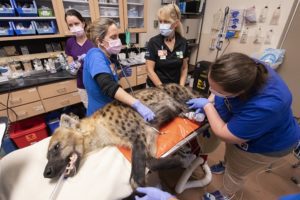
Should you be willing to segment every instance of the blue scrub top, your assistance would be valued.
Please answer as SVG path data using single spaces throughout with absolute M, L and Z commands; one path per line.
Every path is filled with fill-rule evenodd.
M 227 126 L 231 133 L 237 137 L 243 139 L 248 141 L 242 145 L 236 145 L 243 150 L 254 153 L 272 153 L 286 150 L 296 144 L 296 142 L 300 140 L 300 128 L 293 116 L 291 108 L 292 98 L 291 92 L 290 92 L 288 87 L 275 71 L 268 66 L 266 66 L 269 72 L 269 76 L 266 84 L 256 95 L 245 101 L 238 98 L 228 98 L 228 103 L 226 103 L 226 99 L 219 97 L 215 97 L 215 106 L 222 119 L 227 123 Z
M 103 107 L 108 103 L 110 103 L 113 99 L 105 95 L 101 89 L 98 85 L 96 80 L 94 79 L 97 74 L 104 73 L 111 74 L 112 78 L 117 82 L 118 82 L 118 77 L 116 72 L 111 69 L 110 65 L 111 63 L 109 59 L 107 58 L 102 50 L 98 48 L 93 48 L 88 51 L 88 52 L 85 58 L 83 76 L 83 82 L 87 92 L 88 97 L 88 101 L 87 116 L 91 116 L 94 112 Z

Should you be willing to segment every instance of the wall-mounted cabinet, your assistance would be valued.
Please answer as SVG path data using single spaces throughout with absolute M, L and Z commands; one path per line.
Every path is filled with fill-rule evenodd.
M 124 32 L 124 26 L 125 28 L 124 21 L 124 12 L 123 10 L 124 4 L 123 0 L 94 0 L 96 1 L 95 12 L 98 17 L 103 18 L 110 18 L 114 20 L 115 20 L 119 28 L 119 32 Z
M 124 6 L 124 10 L 125 26 L 131 32 L 146 32 L 147 30 L 146 21 L 147 23 L 147 4 L 148 0 L 125 0 Z
M 131 32 L 146 32 L 146 23 L 147 19 L 146 16 L 147 4 L 148 0 L 95 0 L 95 12 L 97 17 L 104 18 L 110 18 L 114 19 L 117 23 L 121 34 L 127 30 Z
M 2 8 L 0 10 L 0 41 L 6 41 L 28 39 L 36 39 L 47 38 L 62 37 L 62 27 L 59 19 L 60 17 L 59 13 L 56 8 L 57 8 L 57 0 L 29 0 L 25 2 L 21 0 L 4 0 Z M 7 13 L 8 8 L 12 12 Z
M 67 36 L 72 35 L 68 28 L 66 23 L 65 22 L 65 12 L 69 9 L 74 9 L 78 10 L 85 19 L 87 23 L 89 23 L 97 19 L 97 15 L 95 13 L 94 4 L 94 0 L 58 0 L 57 2 L 58 8 L 60 15 L 60 21 L 62 24 L 63 30 L 63 34 Z
M 0 41 L 8 41 L 30 39 L 35 39 L 50 38 L 70 36 L 71 34 L 69 31 L 64 19 L 66 10 L 71 9 L 75 9 L 79 11 L 88 22 L 92 22 L 99 18 L 109 18 L 114 19 L 117 23 L 119 28 L 119 32 L 123 33 L 127 30 L 135 33 L 147 31 L 147 4 L 149 0 L 27 0 L 32 3 L 36 9 L 29 15 L 20 14 L 11 2 L 17 1 L 19 0 L 5 0 L 14 12 L 10 13 L 2 13 L 0 8 Z

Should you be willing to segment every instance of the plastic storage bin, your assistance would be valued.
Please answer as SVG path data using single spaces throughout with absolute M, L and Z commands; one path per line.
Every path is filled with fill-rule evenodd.
M 14 32 L 12 22 L 2 21 L 0 21 L 0 36 L 13 36 L 14 34 Z
M 38 11 L 38 16 L 41 17 L 49 17 L 53 16 L 53 10 L 51 9 L 39 8 Z
M 56 32 L 56 28 L 55 24 L 53 20 L 49 20 L 51 21 L 34 21 L 33 23 L 36 30 L 38 34 L 55 34 Z
M 38 16 L 37 7 L 35 0 L 12 0 L 13 5 L 19 16 Z M 29 8 L 25 8 L 24 5 L 28 5 L 30 6 Z
M 14 22 L 12 23 L 14 31 L 15 31 L 16 35 L 32 35 L 36 34 L 36 32 L 35 27 L 33 21 L 17 21 L 19 22 Z M 20 24 L 24 27 L 26 28 L 24 29 L 22 29 L 17 26 Z
M 53 112 L 48 113 L 46 117 L 46 122 L 48 127 L 50 131 L 50 134 L 48 135 L 52 135 L 56 129 L 57 128 L 59 127 L 60 119 L 60 117 L 61 113 L 57 111 L 53 111 Z
M 28 146 L 41 140 L 47 137 L 48 136 L 45 122 L 43 118 L 44 117 L 39 116 L 23 120 L 15 123 L 11 125 L 10 137 L 16 144 L 19 148 L 22 148 Z
M 1 0 L 0 7 L 0 17 L 4 17 L 15 16 L 15 11 L 12 0 L 3 0 L 2 2 Z
M 108 16 L 117 17 L 119 16 L 119 12 L 118 8 L 112 7 L 100 7 L 100 16 L 106 16 L 106 17 Z

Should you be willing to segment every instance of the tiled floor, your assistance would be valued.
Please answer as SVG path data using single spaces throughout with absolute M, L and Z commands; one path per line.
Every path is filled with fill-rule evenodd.
M 289 179 L 293 176 L 297 176 L 300 181 L 300 168 L 292 168 L 292 165 L 296 163 L 297 159 L 292 155 L 287 155 L 289 156 L 284 157 L 281 162 L 276 163 L 273 167 L 272 172 L 268 173 L 263 171 L 262 170 L 251 174 L 244 188 L 242 197 L 236 198 L 234 199 L 253 200 L 273 200 L 277 199 L 282 195 L 294 193 L 300 193 L 300 188 Z M 190 189 L 185 191 L 181 194 L 177 196 L 180 200 L 202 200 L 202 195 L 206 192 L 211 192 L 221 187 L 222 185 L 222 175 L 213 175 L 212 181 L 207 187 Z M 175 193 L 171 190 L 174 188 L 176 181 L 180 175 L 181 171 L 179 170 L 171 170 L 167 171 L 164 171 L 159 174 L 162 180 L 162 185 L 166 188 L 170 188 L 170 192 Z M 208 162 L 210 166 L 211 165 L 221 160 L 224 154 L 224 150 L 225 146 L 222 142 L 217 149 L 213 153 L 209 154 Z

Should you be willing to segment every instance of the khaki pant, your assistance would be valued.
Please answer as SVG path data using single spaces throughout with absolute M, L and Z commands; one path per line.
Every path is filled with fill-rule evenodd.
M 271 164 L 280 159 L 280 157 L 270 157 L 255 153 L 251 153 L 243 151 L 239 149 L 234 145 L 230 144 L 226 144 L 225 159 L 225 172 L 223 178 L 223 187 L 221 191 L 223 195 L 231 196 L 235 194 L 242 189 L 247 177 L 250 173 L 260 169 L 267 168 Z

